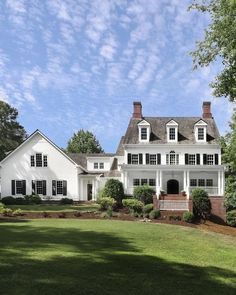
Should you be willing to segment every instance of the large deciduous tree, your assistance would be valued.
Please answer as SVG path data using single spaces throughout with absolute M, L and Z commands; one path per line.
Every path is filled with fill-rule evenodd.
M 14 149 L 20 144 L 21 144 L 26 137 L 27 135 L 25 130 L 17 121 L 18 112 L 16 108 L 11 107 L 8 103 L 5 102 L 0 100 L 0 160 L 2 160 L 7 154 L 9 152 Z
M 195 51 L 191 52 L 193 58 L 194 68 L 207 66 L 217 60 L 221 62 L 222 66 L 221 72 L 216 76 L 215 80 L 210 84 L 213 89 L 213 94 L 218 97 L 225 96 L 231 101 L 236 101 L 236 0 L 202 0 L 200 1 L 194 1 L 190 8 L 191 9 L 196 9 L 204 13 L 208 13 L 210 16 L 210 23 L 205 31 L 205 35 L 203 40 L 197 42 Z
M 76 153 L 100 153 L 104 152 L 99 142 L 96 138 L 91 132 L 81 129 L 76 133 L 75 133 L 69 141 L 67 147 L 67 152 Z

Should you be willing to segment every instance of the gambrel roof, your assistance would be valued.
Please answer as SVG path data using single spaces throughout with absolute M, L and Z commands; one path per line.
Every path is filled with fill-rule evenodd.
M 204 118 L 204 120 L 200 117 L 143 117 L 142 119 L 147 121 L 150 125 L 151 129 L 150 144 L 168 144 L 167 139 L 166 129 L 166 125 L 168 122 L 175 121 L 178 125 L 178 144 L 192 144 L 196 143 L 194 132 L 194 128 L 195 124 L 202 120 L 207 123 L 207 143 L 210 144 L 216 143 L 220 136 L 215 122 L 213 118 Z M 125 135 L 122 141 L 122 144 L 139 144 L 138 124 L 140 121 L 140 119 L 131 118 Z M 120 153 L 122 147 L 118 147 L 118 152 Z

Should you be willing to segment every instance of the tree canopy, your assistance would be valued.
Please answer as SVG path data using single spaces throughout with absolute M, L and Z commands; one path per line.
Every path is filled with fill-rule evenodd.
M 6 155 L 9 152 L 16 148 L 25 139 L 27 135 L 25 130 L 17 121 L 18 113 L 17 109 L 12 107 L 7 103 L 3 101 L 0 100 L 0 160 L 2 160 Z
M 96 138 L 91 132 L 81 129 L 76 133 L 74 133 L 74 134 L 70 140 L 68 141 L 67 150 L 68 152 L 75 153 L 102 153 L 104 152 L 99 142 Z
M 195 51 L 191 52 L 193 59 L 194 68 L 207 66 L 217 60 L 222 63 L 222 71 L 216 76 L 215 80 L 210 84 L 213 89 L 213 94 L 218 97 L 225 96 L 231 101 L 236 101 L 236 0 L 203 0 L 201 1 L 194 1 L 190 8 L 191 9 L 197 9 L 197 10 L 210 15 L 210 23 L 205 31 L 205 35 L 203 40 L 197 42 Z

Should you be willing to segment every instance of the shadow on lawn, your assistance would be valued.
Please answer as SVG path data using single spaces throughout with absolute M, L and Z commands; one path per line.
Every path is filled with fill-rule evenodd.
M 18 226 L 12 224 L 0 227 L 0 285 L 2 294 L 46 295 L 61 294 L 130 294 L 217 294 L 235 294 L 236 289 L 223 283 L 221 279 L 236 280 L 235 272 L 213 267 L 198 267 L 185 264 L 170 262 L 157 257 L 144 255 L 127 240 L 111 234 L 82 230 L 75 228 L 63 228 Z M 55 255 L 51 252 L 49 256 L 44 256 L 40 261 L 39 254 L 48 251 L 55 250 Z M 61 251 L 60 256 L 56 254 L 59 248 Z M 13 248 L 14 252 L 7 248 Z

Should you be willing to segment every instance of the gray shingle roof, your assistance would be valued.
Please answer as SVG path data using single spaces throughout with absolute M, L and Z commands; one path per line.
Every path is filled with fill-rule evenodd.
M 178 124 L 178 144 L 191 144 L 196 143 L 194 132 L 194 125 L 200 120 L 204 120 L 207 124 L 207 140 L 208 144 L 216 143 L 220 136 L 215 122 L 213 118 L 208 119 L 199 117 L 143 117 L 142 121 L 145 120 L 150 124 L 151 129 L 150 144 L 163 144 L 167 143 L 166 126 L 167 123 L 172 120 L 176 121 Z M 126 133 L 124 137 L 123 144 L 135 144 L 139 143 L 138 132 L 138 123 L 142 120 L 138 119 L 131 118 Z

